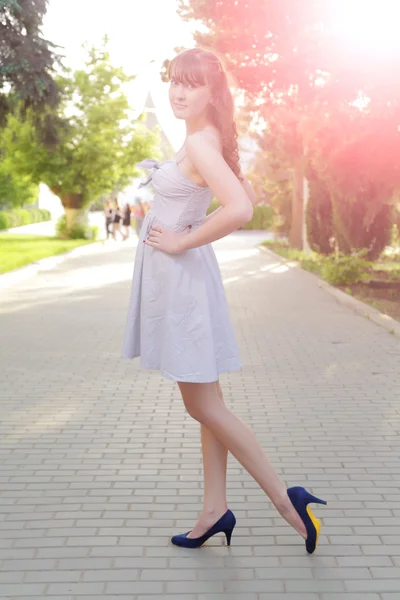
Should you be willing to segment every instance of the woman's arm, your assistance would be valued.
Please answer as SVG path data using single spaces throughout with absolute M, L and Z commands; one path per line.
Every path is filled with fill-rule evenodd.
M 241 175 L 243 178 L 243 182 L 242 180 L 241 184 L 253 206 L 257 204 L 258 200 L 258 199 L 253 190 L 248 180 L 242 175 Z M 203 224 L 207 222 L 211 219 L 220 211 L 221 211 L 222 207 L 220 206 L 207 216 L 203 222 Z
M 199 132 L 188 137 L 186 143 L 186 150 L 188 156 L 221 205 L 200 227 L 188 235 L 182 237 L 180 241 L 182 251 L 201 246 L 217 240 L 233 232 L 252 219 L 253 209 L 251 200 L 247 194 L 244 187 L 230 168 L 220 152 L 208 137 Z
M 207 215 L 202 224 L 203 225 L 211 219 L 215 217 L 218 212 L 223 208 L 220 206 L 208 215 Z

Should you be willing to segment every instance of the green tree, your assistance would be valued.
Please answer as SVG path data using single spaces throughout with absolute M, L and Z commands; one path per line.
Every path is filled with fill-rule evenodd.
M 41 36 L 40 28 L 47 6 L 47 0 L 0 0 L 0 126 L 4 123 L 5 117 L 16 101 L 24 108 L 31 108 L 35 114 L 35 118 L 40 119 L 40 112 L 46 106 L 55 106 L 58 100 L 58 89 L 54 79 L 54 65 L 57 58 L 55 52 L 55 46 Z
M 6 121 L 6 126 L 0 129 L 0 207 L 4 208 L 21 207 L 25 204 L 35 203 L 37 201 L 39 189 L 37 183 L 35 183 L 32 173 L 27 170 L 25 157 L 26 151 L 34 140 L 34 129 L 31 122 L 17 117 L 15 112 L 7 114 Z M 16 139 L 18 139 L 18 144 L 16 148 L 15 144 Z
M 394 209 L 396 193 L 400 188 L 400 165 L 394 158 L 400 154 L 400 135 L 397 115 L 389 110 L 383 111 L 370 107 L 362 111 L 354 107 L 339 112 L 327 114 L 324 120 L 318 119 L 315 129 L 311 128 L 308 137 L 314 176 L 319 182 L 319 191 L 324 190 L 322 199 L 325 209 L 329 211 L 329 198 L 333 236 L 341 252 L 349 253 L 354 250 L 368 248 L 368 258 L 375 260 L 390 241 L 392 226 L 394 222 Z
M 311 151 L 306 139 L 310 121 L 320 118 L 323 124 L 328 113 L 333 120 L 337 115 L 335 111 L 354 113 L 352 105 L 357 100 L 369 101 L 371 107 L 381 118 L 390 120 L 392 115 L 399 114 L 400 98 L 399 79 L 392 76 L 400 67 L 400 53 L 394 53 L 391 60 L 379 59 L 378 54 L 369 61 L 355 50 L 351 55 L 340 39 L 340 29 L 336 20 L 338 0 L 219 0 L 180 0 L 180 13 L 183 19 L 199 21 L 206 27 L 195 35 L 198 44 L 212 47 L 226 57 L 229 68 L 246 96 L 251 110 L 256 110 L 267 125 L 264 131 L 268 139 L 274 138 L 274 145 L 282 145 L 288 167 L 293 174 L 292 223 L 289 237 L 292 247 L 302 247 L 303 196 L 303 179 L 308 167 Z M 340 136 L 340 119 L 331 123 Z M 389 137 L 397 130 L 397 125 Z M 336 169 L 335 177 L 340 176 Z
M 293 183 L 291 173 L 290 164 L 287 158 L 285 145 L 281 143 L 283 139 L 279 134 L 279 122 L 270 120 L 261 133 L 252 133 L 257 142 L 258 148 L 253 165 L 247 175 L 260 202 L 271 204 L 278 218 L 274 220 L 274 229 L 288 237 L 291 229 L 292 211 Z
M 135 164 L 149 155 L 155 156 L 156 134 L 148 131 L 140 119 L 133 119 L 123 87 L 132 78 L 126 75 L 123 70 L 112 65 L 105 46 L 101 49 L 89 48 L 85 68 L 72 72 L 67 72 L 56 79 L 62 93 L 62 99 L 52 116 L 55 120 L 58 140 L 54 148 L 50 149 L 40 142 L 33 127 L 27 129 L 19 119 L 9 119 L 10 134 L 8 150 L 13 153 L 15 166 L 23 173 L 32 173 L 35 181 L 44 181 L 61 200 L 66 211 L 68 229 L 86 217 L 85 207 L 98 197 L 126 187 L 137 173 Z

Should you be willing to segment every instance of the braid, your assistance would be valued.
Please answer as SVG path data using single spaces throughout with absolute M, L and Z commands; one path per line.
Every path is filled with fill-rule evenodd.
M 226 82 L 226 86 L 215 95 L 213 103 L 209 110 L 209 115 L 211 121 L 220 133 L 222 145 L 222 153 L 228 165 L 239 179 L 243 179 L 240 174 L 239 153 L 237 140 L 238 136 L 236 125 L 234 118 L 234 106 L 231 93 Z M 226 78 L 224 73 L 224 78 Z

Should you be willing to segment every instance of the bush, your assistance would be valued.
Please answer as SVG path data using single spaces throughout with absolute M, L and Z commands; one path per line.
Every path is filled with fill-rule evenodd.
M 373 264 L 365 259 L 368 252 L 367 248 L 362 251 L 349 255 L 339 253 L 322 258 L 320 273 L 322 278 L 331 284 L 336 286 L 341 285 L 346 285 L 358 283 L 365 281 L 368 277 L 367 271 Z
M 57 237 L 63 238 L 76 239 L 89 239 L 96 240 L 99 234 L 99 227 L 95 226 L 77 224 L 67 231 L 66 222 L 66 216 L 65 214 L 61 216 L 56 225 L 56 233 Z
M 254 205 L 254 211 L 252 219 L 242 227 L 242 229 L 249 230 L 262 230 L 271 229 L 275 218 L 275 211 L 271 206 L 267 205 Z M 208 215 L 215 211 L 220 205 L 216 199 L 214 198 L 211 203 L 207 212 L 207 216 Z
M 254 208 L 253 216 L 251 220 L 242 227 L 242 229 L 249 230 L 264 230 L 271 229 L 274 221 L 275 215 L 275 211 L 271 206 L 267 205 L 255 205 Z
M 31 222 L 35 223 L 43 221 L 50 220 L 51 216 L 50 212 L 44 209 L 42 209 L 34 208 L 29 211 L 31 215 Z
M 18 208 L 5 211 L 0 211 L 0 230 L 3 230 L 43 221 L 47 221 L 51 219 L 51 215 L 49 211 L 44 209 L 22 209 Z
M 90 231 L 91 235 L 90 239 L 97 240 L 99 235 L 100 229 L 98 226 L 93 225 L 91 226 L 90 227 Z
M 9 222 L 10 222 L 8 213 L 7 213 L 4 211 L 0 211 L 0 230 L 5 230 L 10 228 Z
M 367 249 L 366 258 L 375 261 L 390 242 L 394 209 L 392 204 L 381 204 L 378 210 L 371 211 L 370 205 L 374 199 L 365 195 L 355 198 L 342 197 L 333 193 L 332 198 L 334 235 L 339 251 L 346 254 L 363 249 Z M 365 216 L 372 212 L 369 223 L 365 224 Z
M 67 232 L 67 236 L 71 239 L 87 239 L 87 234 L 88 228 L 83 225 L 77 224 L 70 228 Z
M 278 254 L 289 260 L 293 260 L 298 262 L 302 268 L 319 276 L 332 285 L 336 286 L 340 286 L 363 282 L 369 277 L 368 271 L 373 263 L 366 261 L 367 249 L 348 255 L 337 253 L 326 256 L 315 253 L 307 254 L 303 251 L 290 248 L 287 242 L 267 241 L 262 244 L 270 248 Z
M 66 216 L 64 213 L 59 219 L 56 224 L 55 229 L 57 237 L 64 238 L 68 237 L 67 236 L 66 220 Z
M 15 215 L 16 213 L 17 220 L 21 226 L 30 224 L 30 223 L 34 222 L 32 216 L 32 220 L 28 210 L 20 208 L 16 208 L 15 210 L 14 208 Z
M 38 221 L 38 217 L 41 216 L 38 212 L 39 209 L 34 208 L 29 210 L 30 216 L 30 223 L 37 223 Z
M 18 217 L 16 212 L 14 211 L 16 210 L 8 210 L 10 211 L 6 211 L 6 212 L 8 219 L 8 228 L 12 228 L 16 227 L 20 225 Z
M 51 220 L 51 214 L 49 210 L 45 209 L 36 209 L 40 212 L 42 219 L 41 217 L 40 221 L 46 221 Z

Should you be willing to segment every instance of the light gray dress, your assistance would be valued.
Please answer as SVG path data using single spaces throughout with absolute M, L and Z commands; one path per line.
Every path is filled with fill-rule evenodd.
M 172 255 L 143 244 L 152 225 L 158 224 L 181 233 L 188 225 L 192 225 L 192 232 L 202 224 L 213 195 L 209 188 L 196 184 L 183 174 L 176 159 L 159 163 L 150 159 L 139 164 L 154 169 L 145 184 L 152 180 L 155 196 L 141 228 L 135 260 L 130 300 L 122 354 L 123 358 L 139 357 L 142 368 L 159 370 L 162 376 L 175 381 L 204 383 L 217 381 L 220 373 L 238 370 L 242 367 L 230 319 L 225 293 L 218 264 L 211 244 L 188 250 L 179 255 Z

